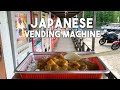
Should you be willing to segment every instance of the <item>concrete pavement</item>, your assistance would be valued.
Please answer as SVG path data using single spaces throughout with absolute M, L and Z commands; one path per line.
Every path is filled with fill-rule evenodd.
M 104 63 L 113 74 L 119 79 L 120 79 L 120 53 L 117 53 L 119 54 L 105 56 L 101 56 L 99 57 Z M 99 46 L 99 39 L 101 38 L 95 38 L 95 52 L 97 53 L 107 51 L 112 51 L 111 48 L 112 43 L 107 44 L 106 42 L 106 44 L 101 46 L 100 44 Z M 92 47 L 92 39 L 90 38 L 85 38 L 84 41 L 89 47 Z M 120 51 L 120 47 L 118 50 Z

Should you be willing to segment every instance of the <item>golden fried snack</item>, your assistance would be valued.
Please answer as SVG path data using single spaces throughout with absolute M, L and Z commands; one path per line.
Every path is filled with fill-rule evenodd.
M 57 55 L 55 57 L 60 60 L 64 60 L 64 56 L 61 54 Z
M 80 68 L 80 64 L 78 62 L 74 61 L 70 61 L 69 64 L 70 67 L 74 69 L 79 69 Z
M 74 70 L 72 71 L 85 70 L 98 70 L 98 68 L 99 68 L 97 64 L 94 64 L 88 61 L 82 60 L 82 59 L 78 61 L 79 60 L 75 61 L 77 60 L 68 61 L 70 60 L 65 60 L 63 55 L 61 53 L 60 55 L 52 56 L 45 60 L 42 60 L 38 61 L 37 65 L 37 69 L 40 69 L 40 71 L 56 71 L 60 70 L 63 71 L 61 70 L 69 71 Z
M 55 65 L 56 63 L 51 59 L 46 62 L 48 65 Z
M 43 60 L 40 60 L 37 64 L 37 69 L 41 69 L 40 70 L 44 69 L 44 68 L 46 64 L 47 63 Z
M 72 67 L 68 66 L 68 71 L 79 71 L 79 69 L 77 68 Z
M 60 58 L 63 60 L 65 60 L 63 55 L 61 54 L 60 53 Z
M 66 70 L 67 71 L 68 70 L 68 66 L 64 65 L 60 67 L 60 70 Z
M 83 71 L 88 70 L 88 68 L 86 64 L 82 64 L 84 65 L 80 65 L 82 66 L 78 69 L 81 70 L 85 70 Z
M 52 60 L 56 63 L 60 60 L 57 58 L 55 56 Z
M 56 71 L 56 70 L 60 70 L 59 66 L 57 65 L 51 65 L 51 70 Z
M 68 66 L 68 61 L 66 60 L 62 60 L 64 61 L 58 61 L 57 64 L 61 67 L 65 65 L 66 66 Z
M 80 60 L 78 61 L 77 62 L 81 65 L 79 69 L 80 70 L 88 70 L 88 68 L 86 64 L 84 64 L 86 63 Z
M 52 70 L 52 66 L 50 65 L 46 65 L 45 68 L 46 71 L 51 71 Z

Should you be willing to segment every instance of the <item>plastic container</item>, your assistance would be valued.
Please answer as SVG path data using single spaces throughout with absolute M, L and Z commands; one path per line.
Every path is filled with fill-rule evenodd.
M 98 70 L 80 71 L 26 71 L 26 69 L 28 65 L 28 64 L 32 62 L 32 60 L 38 60 L 47 58 L 51 56 L 52 55 L 60 54 L 62 53 L 64 55 L 70 52 L 43 52 L 39 53 L 35 52 L 36 53 L 30 53 L 18 66 L 15 70 L 15 73 L 20 74 L 21 78 L 24 79 L 101 79 L 104 73 L 105 74 L 109 73 L 109 71 L 102 61 L 97 57 L 89 58 L 90 62 L 95 63 L 99 66 L 99 69 Z M 90 54 L 95 53 L 93 52 L 75 52 L 78 53 L 79 55 Z

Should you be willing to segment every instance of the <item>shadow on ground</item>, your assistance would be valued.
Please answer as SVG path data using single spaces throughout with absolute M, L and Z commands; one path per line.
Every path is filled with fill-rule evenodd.
M 99 45 L 102 47 L 111 48 L 111 45 Z

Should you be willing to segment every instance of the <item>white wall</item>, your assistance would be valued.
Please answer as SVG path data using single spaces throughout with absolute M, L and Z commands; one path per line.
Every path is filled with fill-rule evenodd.
M 3 50 L 3 55 L 4 53 L 3 57 L 4 56 L 5 67 L 6 69 L 7 79 L 11 79 L 13 77 L 14 73 L 14 67 L 13 62 L 12 51 L 10 37 L 8 24 L 7 15 L 7 11 L 0 11 L 0 23 L 1 21 L 0 28 L 1 35 Z

